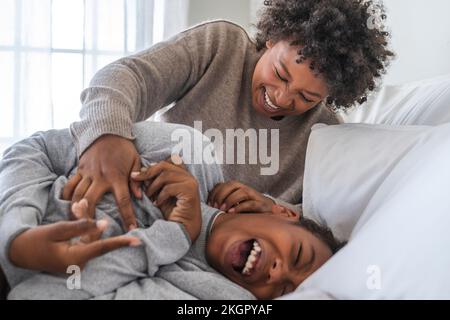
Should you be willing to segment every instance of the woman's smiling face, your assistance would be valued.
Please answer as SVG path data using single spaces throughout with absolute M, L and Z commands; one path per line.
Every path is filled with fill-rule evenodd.
M 301 63 L 295 62 L 299 59 L 298 51 L 301 46 L 291 46 L 288 41 L 279 41 L 274 44 L 269 41 L 266 43 L 267 49 L 256 65 L 252 80 L 252 100 L 255 110 L 268 117 L 273 117 L 295 115 L 300 115 L 316 106 L 327 97 L 328 91 L 326 83 L 320 75 L 316 75 L 310 68 L 310 61 L 306 60 Z

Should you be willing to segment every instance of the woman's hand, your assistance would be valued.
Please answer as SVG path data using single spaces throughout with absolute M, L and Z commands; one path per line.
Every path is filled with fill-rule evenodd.
M 231 213 L 247 213 L 266 212 L 270 212 L 275 202 L 252 188 L 237 181 L 231 181 L 217 184 L 209 194 L 208 200 L 208 204 L 223 211 Z
M 95 141 L 83 154 L 80 159 L 77 174 L 70 179 L 63 190 L 63 199 L 68 200 L 72 200 L 73 203 L 78 202 L 83 198 L 87 199 L 89 204 L 88 215 L 84 218 L 94 218 L 96 204 L 102 197 L 105 193 L 109 192 L 113 193 L 124 223 L 127 230 L 136 227 L 136 222 L 130 194 L 130 188 L 134 196 L 138 198 L 142 196 L 139 183 L 130 180 L 129 178 L 131 171 L 139 171 L 141 167 L 140 161 L 140 157 L 133 143 L 127 139 L 114 135 L 104 135 Z
M 201 225 L 201 214 L 199 188 L 197 180 L 186 170 L 182 164 L 177 161 L 177 165 L 166 161 L 162 161 L 139 172 L 132 173 L 132 179 L 145 183 L 146 187 L 146 194 L 163 213 L 167 220 L 177 222 L 183 224 L 193 243 L 200 233 Z
M 60 272 L 65 273 L 69 265 L 77 265 L 82 269 L 89 260 L 119 248 L 129 246 L 136 246 L 142 244 L 138 238 L 129 236 L 122 236 L 98 240 L 107 226 L 106 220 L 95 221 L 90 219 L 83 219 L 75 221 L 64 221 L 46 225 L 38 226 L 27 230 L 17 236 L 12 242 L 9 251 L 9 257 L 11 262 L 19 267 L 38 271 L 53 272 Z M 79 240 L 72 240 L 77 237 L 88 237 L 95 240 L 89 243 L 84 243 Z

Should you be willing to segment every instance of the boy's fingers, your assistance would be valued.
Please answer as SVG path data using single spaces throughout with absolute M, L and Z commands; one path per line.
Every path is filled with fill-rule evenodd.
M 108 221 L 105 219 L 101 219 L 103 220 L 97 220 L 96 223 L 96 228 L 88 232 L 80 237 L 80 241 L 83 243 L 90 243 L 99 240 L 106 229 L 108 225 Z
M 84 264 L 90 260 L 105 254 L 109 252 L 123 247 L 132 246 L 137 246 L 141 244 L 141 242 L 138 238 L 129 236 L 120 236 L 116 237 L 98 240 L 89 244 L 84 245 L 80 246 L 75 246 L 71 247 L 72 253 L 75 257 L 75 260 L 80 262 L 80 264 Z
M 126 230 L 130 230 L 137 227 L 136 220 L 131 198 L 128 187 L 126 182 L 122 181 L 113 185 L 113 193 L 120 213 Z
M 58 222 L 51 224 L 45 226 L 48 232 L 49 238 L 54 241 L 67 241 L 75 237 L 81 236 L 97 229 L 97 224 L 95 220 L 87 219 L 80 219 L 82 220 L 70 221 L 64 221 Z
M 182 158 L 177 154 L 172 154 L 170 157 L 165 160 L 171 164 L 175 165 L 175 166 L 184 170 L 186 170 L 186 167 L 184 163 Z
M 185 175 L 182 175 L 177 172 L 163 171 L 155 180 L 151 182 L 149 186 L 147 187 L 146 192 L 147 196 L 151 198 L 152 197 L 156 194 L 160 192 L 160 191 L 165 185 L 170 184 L 179 183 L 185 181 L 186 177 Z
M 164 202 L 170 198 L 175 197 L 186 188 L 186 185 L 182 183 L 173 183 L 175 184 L 170 184 L 166 185 L 162 188 L 160 193 L 158 194 L 155 205 L 159 205 L 164 203 Z
M 82 178 L 82 176 L 78 173 L 76 174 L 70 178 L 64 187 L 62 195 L 62 199 L 68 201 L 70 201 L 71 200 L 76 187 L 81 180 Z
M 164 168 L 162 164 L 162 162 L 159 163 L 149 167 L 144 170 L 136 171 L 131 172 L 130 176 L 132 180 L 137 181 L 142 181 L 140 182 L 151 179 L 160 174 L 160 172 L 164 170 Z
M 177 166 L 166 161 L 162 161 L 160 162 L 152 165 L 144 170 L 140 171 L 135 171 L 131 172 L 130 176 L 132 180 L 139 181 L 143 181 L 147 180 L 152 179 L 159 175 L 164 171 L 169 171 L 174 172 L 185 173 L 186 169 L 185 171 L 182 167 Z

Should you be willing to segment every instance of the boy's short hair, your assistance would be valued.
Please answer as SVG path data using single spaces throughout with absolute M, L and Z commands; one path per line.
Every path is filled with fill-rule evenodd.
M 346 243 L 335 238 L 332 232 L 328 227 L 322 226 L 310 219 L 303 217 L 296 223 L 301 227 L 307 230 L 316 236 L 321 240 L 329 247 L 333 254 L 339 251 Z
M 326 102 L 328 106 L 335 110 L 349 108 L 357 102 L 362 103 L 366 101 L 368 92 L 374 90 L 376 85 L 375 79 L 381 77 L 394 53 L 387 49 L 389 34 L 383 30 L 383 26 L 371 22 L 380 21 L 386 18 L 383 7 L 377 2 L 369 0 L 272 0 L 264 2 L 265 6 L 256 25 L 256 41 L 258 50 L 265 48 L 266 41 L 271 40 L 275 42 L 282 40 L 291 41 L 291 45 L 301 45 L 302 49 L 298 52 L 299 56 L 298 63 L 306 59 L 312 60 L 311 69 L 323 76 L 328 86 L 329 96 Z

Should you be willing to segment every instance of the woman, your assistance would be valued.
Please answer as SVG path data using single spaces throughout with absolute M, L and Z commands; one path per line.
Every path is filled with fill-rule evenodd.
M 385 70 L 386 64 L 393 53 L 387 49 L 387 34 L 369 22 L 378 19 L 370 8 L 374 6 L 373 1 L 353 0 L 268 0 L 257 24 L 256 42 L 252 41 L 241 27 L 225 21 L 208 22 L 189 29 L 167 41 L 156 45 L 147 50 L 114 62 L 98 72 L 82 95 L 81 121 L 71 124 L 71 133 L 75 141 L 80 162 L 78 180 L 71 182 L 75 189 L 73 202 L 85 197 L 90 205 L 89 212 L 93 215 L 95 203 L 109 190 L 113 193 L 127 227 L 134 228 L 136 224 L 130 199 L 129 181 L 133 196 L 142 197 L 139 185 L 129 177 L 131 172 L 140 170 L 140 160 L 133 142 L 132 123 L 146 119 L 162 108 L 174 102 L 175 106 L 162 115 L 163 120 L 194 126 L 194 121 L 200 121 L 204 130 L 216 129 L 225 134 L 227 129 L 279 130 L 279 143 L 270 147 L 279 152 L 279 172 L 274 176 L 260 176 L 261 161 L 255 164 L 224 164 L 223 169 L 225 181 L 238 180 L 241 184 L 238 188 L 234 182 L 230 183 L 226 192 L 214 205 L 226 211 L 233 206 L 235 212 L 262 211 L 274 202 L 298 205 L 301 200 L 303 167 L 307 141 L 311 126 L 315 123 L 337 124 L 338 120 L 325 104 L 344 109 L 359 101 L 363 101 L 368 91 L 374 89 L 376 80 Z M 241 200 L 231 203 L 226 201 L 230 197 Z M 239 189 L 239 198 L 232 194 Z

